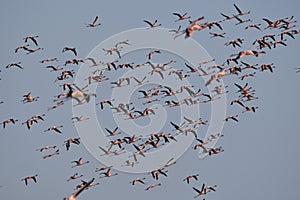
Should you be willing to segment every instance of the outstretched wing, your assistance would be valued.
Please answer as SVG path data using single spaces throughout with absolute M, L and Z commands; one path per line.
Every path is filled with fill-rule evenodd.
M 93 24 L 96 24 L 99 19 L 99 18 L 100 17 L 96 16 L 93 22 Z
M 142 20 L 150 26 L 152 26 L 154 25 L 150 22 L 146 20 Z
M 38 44 L 35 38 L 33 37 L 29 38 L 33 41 L 36 46 L 38 46 Z
M 237 10 L 240 15 L 242 12 L 235 3 L 234 5 L 235 9 Z

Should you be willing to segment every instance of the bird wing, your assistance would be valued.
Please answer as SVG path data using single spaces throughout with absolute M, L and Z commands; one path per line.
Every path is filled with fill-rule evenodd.
M 198 189 L 194 187 L 193 188 L 197 193 L 201 193 L 202 192 Z
M 195 139 L 201 143 L 204 143 L 204 141 L 200 139 L 197 138 Z
M 59 133 L 63 133 L 57 128 L 56 128 L 54 129 L 53 130 Z
M 38 46 L 38 44 L 35 38 L 33 37 L 29 38 L 33 41 L 36 46 Z
M 191 183 L 190 182 L 189 177 L 186 178 L 187 184 Z
M 194 121 L 186 117 L 183 118 L 190 123 L 191 123 L 193 122 Z
M 237 122 L 239 121 L 236 117 L 232 117 L 233 120 Z
M 96 16 L 93 22 L 93 24 L 96 24 L 99 18 L 100 17 Z
M 205 188 L 205 184 L 203 184 L 201 190 L 202 192 Z
M 21 69 L 25 69 L 20 65 L 18 64 L 14 65 Z
M 142 20 L 150 26 L 152 26 L 154 25 L 150 22 L 146 20 Z
M 167 177 L 167 174 L 161 170 L 159 170 L 160 173 Z
M 113 132 L 106 128 L 104 129 L 111 135 L 113 135 Z
M 273 72 L 272 66 L 270 66 L 268 67 L 271 72 Z M 255 112 L 255 111 L 254 110 L 254 112 Z
M 196 180 L 198 180 L 197 175 L 195 175 L 192 177 Z
M 119 50 L 116 50 L 116 52 L 119 58 L 121 59 L 121 55 Z
M 219 29 L 223 30 L 222 26 L 218 23 L 214 23 L 218 28 L 219 26 Z
M 26 124 L 28 129 L 30 129 L 30 127 L 32 123 L 30 120 L 27 120 Z
M 242 90 L 244 88 L 236 83 L 233 84 L 238 87 L 238 88 Z
M 178 18 L 183 18 L 181 17 L 183 16 L 178 13 L 171 13 L 174 15 L 180 17 Z
M 194 68 L 189 65 L 186 63 L 185 62 L 185 66 L 191 70 L 194 70 Z
M 106 154 L 110 153 L 109 152 L 109 151 L 106 150 L 100 146 L 97 146 Z
M 294 39 L 296 38 L 293 36 L 294 35 L 289 32 L 286 32 L 286 34 L 293 38 Z
M 141 81 L 140 82 L 137 78 L 133 77 L 132 77 L 137 83 L 141 83 L 144 79 Z
M 139 82 L 142 82 L 146 80 L 147 76 L 146 76 Z
M 145 62 L 148 64 L 153 68 L 151 69 L 155 69 L 155 67 L 152 63 L 148 61 L 149 62 Z
M 204 16 L 201 17 L 196 20 L 192 22 L 195 24 L 196 24 L 205 18 L 204 17 Z
M 167 90 L 171 93 L 172 92 L 172 88 L 168 86 L 162 86 L 167 89 L 169 89 Z
M 34 175 L 32 178 L 35 183 L 37 182 L 36 177 Z
M 142 151 L 140 149 L 137 145 L 133 144 L 133 145 L 137 151 Z
M 100 102 L 101 111 L 102 109 L 103 111 L 104 106 L 104 102 Z
M 141 90 L 137 91 L 143 93 L 144 96 L 148 95 L 147 94 L 145 91 Z
M 270 25 L 274 23 L 273 22 L 266 18 L 261 19 L 265 21 Z
M 234 18 L 235 18 L 240 22 L 244 21 L 238 17 L 235 15 L 234 14 Z
M 208 94 L 203 93 L 202 95 L 210 99 L 212 99 L 212 97 Z
M 94 58 L 89 57 L 85 59 L 90 60 L 95 66 L 97 64 Z
M 45 68 L 50 68 L 54 70 L 57 69 L 53 66 L 48 66 Z
M 235 3 L 234 5 L 235 9 L 237 10 L 240 15 L 242 12 Z
M 71 49 L 71 51 L 75 54 L 73 55 L 77 56 L 77 52 L 75 48 Z
M 172 122 L 170 122 L 173 127 L 178 130 L 180 127 L 176 124 L 171 121 Z
M 37 118 L 43 121 L 45 120 L 39 115 L 38 114 Z
M 239 104 L 243 107 L 245 107 L 245 106 L 241 101 L 240 101 L 235 102 Z
M 161 76 L 162 79 L 164 79 L 163 73 L 160 71 L 156 72 Z
M 118 127 L 116 127 L 113 132 L 114 133 L 116 133 L 118 129 Z

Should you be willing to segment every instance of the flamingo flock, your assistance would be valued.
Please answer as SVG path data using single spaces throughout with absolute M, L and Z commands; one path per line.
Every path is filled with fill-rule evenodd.
M 263 18 L 259 20 L 252 18 L 252 11 L 244 11 L 233 3 L 233 15 L 221 13 L 219 19 L 207 22 L 204 16 L 192 16 L 187 12 L 182 13 L 176 12 L 169 14 L 174 18 L 176 26 L 169 29 L 170 37 L 176 40 L 182 37 L 187 40 L 200 32 L 204 32 L 206 39 L 212 42 L 222 42 L 226 50 L 230 49 L 236 51 L 224 60 L 213 59 L 204 61 L 195 66 L 187 62 L 182 65 L 176 60 L 167 60 L 161 63 L 154 63 L 155 57 L 164 57 L 165 51 L 158 49 L 151 49 L 145 53 L 143 60 L 139 63 L 134 60 L 127 62 L 123 62 L 122 50 L 129 45 L 134 45 L 126 38 L 112 46 L 102 50 L 106 57 L 117 54 L 118 59 L 105 63 L 92 57 L 80 58 L 80 47 L 64 46 L 60 52 L 69 55 L 71 59 L 59 60 L 55 57 L 42 58 L 37 62 L 52 73 L 56 73 L 56 78 L 52 81 L 62 91 L 52 99 L 54 103 L 46 112 L 60 112 L 59 107 L 67 105 L 68 100 L 74 100 L 77 106 L 91 102 L 91 98 L 96 98 L 97 113 L 109 111 L 116 115 L 125 116 L 123 120 L 139 120 L 151 117 L 158 117 L 156 104 L 158 103 L 169 109 L 174 109 L 178 107 L 202 105 L 209 104 L 222 98 L 228 93 L 232 93 L 236 97 L 230 100 L 229 111 L 233 106 L 236 113 L 231 113 L 222 120 L 226 123 L 237 123 L 249 113 L 254 113 L 260 110 L 256 103 L 256 90 L 246 81 L 259 76 L 264 76 L 268 73 L 275 73 L 277 66 L 271 61 L 267 63 L 260 63 L 258 57 L 267 57 L 269 52 L 275 49 L 287 47 L 289 42 L 296 39 L 300 31 L 296 29 L 296 21 L 293 16 L 274 19 Z M 204 117 L 193 119 L 183 116 L 183 122 L 169 121 L 167 125 L 168 129 L 161 132 L 153 132 L 146 136 L 141 136 L 137 133 L 131 136 L 123 132 L 120 127 L 104 127 L 106 136 L 111 141 L 105 146 L 99 146 L 99 155 L 104 156 L 118 156 L 131 148 L 132 156 L 121 166 L 133 168 L 138 165 L 141 157 L 147 158 L 147 152 L 155 151 L 170 143 L 177 143 L 181 135 L 192 135 L 194 139 L 191 149 L 199 155 L 216 156 L 225 152 L 222 146 L 212 148 L 209 144 L 225 135 L 221 133 L 212 133 L 204 138 L 200 137 L 199 131 L 211 122 Z M 47 121 L 47 113 L 30 116 L 26 119 L 17 119 L 11 116 L 2 119 L 1 125 L 6 132 L 13 126 L 25 125 L 24 130 L 34 131 L 34 126 L 44 126 L 44 132 L 57 136 L 65 134 L 64 125 L 54 125 Z M 105 98 L 98 94 L 89 92 L 88 86 L 92 84 L 105 84 L 112 88 L 125 88 L 133 84 L 137 89 L 138 100 L 128 103 L 115 104 L 115 99 Z M 146 192 L 164 187 L 160 180 L 169 176 L 170 167 L 177 163 L 171 158 L 161 168 L 155 169 L 141 177 L 130 177 L 129 183 L 134 187 L 141 184 Z M 182 175 L 182 180 L 177 180 L 191 186 L 191 191 L 196 193 L 195 199 L 217 191 L 217 185 L 206 185 L 203 174 L 196 172 Z M 75 192 L 65 199 L 76 200 L 79 194 L 93 186 L 99 185 L 99 183 L 94 183 L 95 177 L 108 179 L 116 177 L 120 174 L 114 171 L 113 166 L 104 166 L 95 170 L 94 177 L 77 185 Z M 59 144 L 48 145 L 35 149 L 39 153 L 53 151 L 40 157 L 51 160 L 55 157 L 64 156 L 60 147 L 65 146 L 67 152 L 72 151 L 73 147 L 81 144 L 80 137 L 71 137 Z M 28 35 L 23 38 L 24 44 L 12 50 L 15 54 L 37 54 L 45 49 L 39 46 L 42 35 Z M 86 86 L 79 86 L 73 83 L 77 72 L 74 67 L 82 63 L 91 63 L 90 67 L 95 69 L 94 73 L 86 78 Z M 244 31 L 257 31 L 258 38 L 253 41 L 238 36 L 234 38 L 228 38 L 227 34 L 230 30 L 225 27 L 230 23 Z M 174 76 L 178 82 L 182 83 L 178 89 L 162 84 L 155 85 L 147 84 L 150 76 L 156 76 L 163 80 L 167 77 Z M 114 79 L 113 73 L 117 71 L 135 70 L 142 67 L 147 72 L 147 76 L 133 76 Z M 20 96 L 20 103 L 33 105 L 42 99 L 34 93 L 30 91 Z M 20 61 L 15 61 L 4 65 L 4 70 L 12 72 L 16 70 L 25 71 L 27 67 Z M 195 76 L 207 77 L 207 81 L 202 84 L 192 86 L 184 85 L 182 81 Z M 141 20 L 141 24 L 145 23 L 148 31 L 163 26 L 163 18 L 153 20 Z M 25 175 L 21 180 L 29 187 L 33 183 L 44 184 L 37 179 L 44 174 L 34 175 Z M 70 168 L 83 168 L 92 162 L 81 157 L 76 160 L 71 160 Z M 92 22 L 86 24 L 86 29 L 100 29 L 105 26 L 101 24 L 102 20 L 97 15 Z M 231 85 L 216 85 L 212 91 L 205 91 L 207 87 L 230 77 L 236 81 Z M 84 123 L 89 120 L 90 116 L 74 116 L 68 123 Z M 66 182 L 74 182 L 85 175 L 77 172 L 67 178 Z M 180 93 L 186 97 L 182 99 L 174 98 Z M 212 66 L 215 61 L 221 63 Z M 296 68 L 296 73 L 300 72 L 300 68 Z M 4 106 L 6 102 L 0 101 Z M 140 101 L 140 106 L 135 102 Z

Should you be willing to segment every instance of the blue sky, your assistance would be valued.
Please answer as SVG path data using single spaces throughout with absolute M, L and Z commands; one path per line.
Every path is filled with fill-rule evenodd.
M 67 182 L 68 178 L 76 172 L 84 175 L 82 179 L 88 180 L 94 177 L 101 184 L 82 193 L 78 199 L 97 199 L 101 198 L 114 199 L 124 198 L 129 199 L 192 199 L 196 194 L 192 187 L 201 188 L 202 183 L 217 185 L 217 192 L 210 193 L 204 198 L 213 200 L 218 199 L 297 199 L 299 193 L 297 189 L 300 179 L 298 171 L 300 165 L 297 145 L 300 138 L 299 111 L 298 106 L 299 92 L 299 74 L 295 73 L 299 63 L 297 56 L 299 49 L 299 39 L 297 35 L 295 40 L 287 37 L 287 47 L 278 46 L 256 60 L 249 58 L 248 62 L 272 63 L 276 66 L 273 73 L 267 72 L 257 72 L 256 77 L 246 80 L 256 90 L 254 94 L 260 98 L 248 104 L 258 106 L 257 112 L 241 114 L 239 107 L 228 106 L 227 114 L 239 113 L 239 123 L 226 123 L 222 132 L 225 136 L 217 144 L 226 150 L 220 154 L 200 160 L 197 156 L 197 152 L 190 149 L 181 156 L 176 165 L 169 167 L 168 177 L 162 177 L 159 181 L 163 186 L 146 192 L 144 186 L 138 185 L 134 187 L 128 183 L 136 177 L 145 177 L 148 185 L 158 183 L 147 174 L 133 174 L 119 172 L 119 175 L 108 179 L 100 179 L 94 169 L 104 166 L 87 151 L 84 145 L 74 146 L 67 152 L 63 146 L 63 141 L 71 137 L 79 137 L 71 120 L 72 114 L 72 105 L 70 100 L 57 110 L 47 111 L 53 104 L 54 96 L 61 92 L 60 83 L 54 83 L 57 74 L 49 71 L 40 61 L 49 57 L 58 57 L 60 64 L 74 56 L 69 52 L 61 53 L 63 46 L 72 46 L 78 49 L 78 58 L 86 58 L 93 48 L 112 35 L 134 28 L 145 27 L 144 18 L 153 22 L 156 18 L 166 28 L 177 28 L 178 24 L 174 22 L 173 12 L 188 13 L 193 19 L 204 16 L 207 22 L 224 19 L 219 13 L 234 14 L 233 2 L 243 10 L 252 12 L 245 19 L 249 18 L 265 27 L 264 17 L 275 20 L 293 15 L 295 20 L 299 20 L 298 12 L 299 2 L 295 0 L 277 2 L 269 1 L 192 1 L 188 3 L 176 0 L 171 2 L 153 1 L 132 1 L 123 2 L 113 1 L 106 2 L 88 1 L 75 3 L 71 1 L 47 1 L 43 2 L 27 1 L 6 1 L 1 3 L 0 10 L 2 29 L 1 33 L 0 76 L 0 89 L 2 93 L 0 100 L 5 102 L 0 105 L 0 122 L 12 117 L 19 120 L 15 125 L 8 124 L 7 128 L 0 130 L 1 165 L 0 170 L 0 199 L 61 199 L 71 194 L 79 181 Z M 235 48 L 223 46 L 225 42 L 239 36 L 245 38 L 245 48 L 249 47 L 254 40 L 269 31 L 244 30 L 244 25 L 235 26 L 233 22 L 223 22 L 224 31 L 213 28 L 211 32 L 225 32 L 228 38 L 223 39 L 219 38 L 210 39 L 209 30 L 194 33 L 193 39 L 203 46 L 211 57 L 215 58 L 217 64 L 222 64 L 230 54 L 238 52 L 244 48 Z M 24 43 L 23 38 L 28 35 L 38 35 L 38 44 L 45 49 L 28 56 L 23 52 L 14 53 L 14 49 Z M 47 145 L 57 145 L 61 152 L 59 156 L 43 160 L 43 154 L 34 150 Z M 44 122 L 40 122 L 29 131 L 21 124 L 33 115 L 46 113 Z M 239 78 L 232 76 L 222 79 L 230 92 L 227 97 L 228 101 L 234 98 L 237 88 L 232 84 Z M 21 102 L 23 95 L 30 91 L 41 98 L 36 102 L 25 104 Z M 80 157 L 90 161 L 88 165 L 77 168 L 71 168 L 71 161 Z M 24 176 L 38 174 L 38 184 L 31 183 L 26 187 L 21 180 Z M 63 134 L 45 133 L 44 130 L 53 125 L 63 125 Z M 188 185 L 181 180 L 192 173 L 199 173 L 199 180 Z M 92 22 L 96 15 L 100 17 L 101 26 L 94 28 L 87 28 L 84 24 Z M 14 61 L 21 61 L 24 70 L 13 68 L 7 70 L 4 66 Z M 137 62 L 144 60 L 142 53 L 136 55 Z M 96 109 L 98 117 L 106 124 L 99 109 Z M 112 128 L 114 124 L 107 120 L 107 126 Z M 207 104 L 204 113 L 209 112 L 209 104 Z M 103 99 L 97 94 L 96 102 Z M 80 67 L 75 66 L 67 67 L 76 70 Z M 199 87 L 204 88 L 204 82 L 200 82 Z M 172 55 L 166 54 L 167 59 L 173 58 Z M 167 61 L 159 58 L 157 62 Z M 135 57 L 129 54 L 127 59 Z M 35 47 L 31 42 L 29 47 Z M 206 120 L 210 116 L 204 116 Z

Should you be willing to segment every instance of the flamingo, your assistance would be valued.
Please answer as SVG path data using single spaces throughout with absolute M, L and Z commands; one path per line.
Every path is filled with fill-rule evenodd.
M 146 183 L 142 180 L 145 180 L 147 178 L 137 178 L 130 182 L 132 185 L 134 185 L 138 182 L 144 184 Z
M 159 186 L 161 186 L 161 183 L 157 183 L 159 184 L 153 184 L 146 188 L 145 190 L 147 191 Z
M 99 19 L 99 18 L 100 17 L 96 16 L 93 22 L 86 25 L 86 27 L 94 27 L 102 25 L 100 24 L 102 23 L 98 23 Z
M 76 57 L 77 55 L 77 53 L 76 48 L 70 47 L 64 47 L 62 51 L 62 52 L 71 51 L 73 52 Z
M 40 63 L 52 62 L 53 61 L 58 61 L 58 59 L 54 57 L 55 58 L 47 58 L 40 61 Z
M 38 95 L 37 97 L 33 97 L 31 92 L 28 93 L 22 96 L 25 98 L 21 101 L 24 103 L 33 102 L 38 100 L 39 99 Z
M 4 121 L 1 123 L 3 126 L 3 128 L 5 128 L 7 124 L 12 123 L 14 124 L 19 120 L 11 118 L 9 119 L 8 119 Z
M 64 127 L 62 125 L 60 126 L 52 126 L 45 130 L 44 131 L 44 132 L 53 131 L 54 131 L 61 134 L 62 133 L 61 130 L 58 129 Z
M 196 180 L 198 180 L 198 178 L 196 178 L 200 175 L 198 174 L 194 174 L 190 175 L 183 179 L 183 181 L 186 181 L 188 185 L 190 183 L 190 179 L 192 179 L 192 178 Z
M 74 167 L 73 165 L 72 168 L 86 164 L 90 163 L 88 162 L 90 161 L 83 162 L 83 158 L 78 158 L 80 159 L 71 162 L 71 163 L 75 163 Z
M 250 24 L 245 27 L 245 29 L 255 28 L 259 30 L 261 30 L 260 26 L 261 26 L 260 22 L 259 24 Z
M 111 168 L 110 168 L 105 172 L 100 173 L 101 176 L 102 174 L 105 175 L 99 178 L 110 177 L 115 176 L 119 174 L 117 173 L 112 174 L 111 172 Z
M 68 140 L 64 141 L 64 142 L 66 146 L 67 152 L 69 150 L 72 143 L 75 144 L 79 145 L 80 143 L 80 138 L 69 138 Z
M 153 28 L 161 26 L 163 24 L 159 24 L 158 21 L 159 20 L 155 20 L 153 23 L 147 20 L 142 20 L 150 26 L 150 28 Z
M 64 69 L 59 66 L 54 67 L 56 66 L 46 66 L 46 68 L 52 69 L 51 72 L 54 71 L 59 71 Z
M 237 119 L 238 115 L 231 115 L 227 117 L 226 116 L 225 121 L 233 120 L 237 122 L 240 120 Z
M 89 119 L 88 117 L 80 116 L 76 116 L 71 118 L 73 120 L 73 124 L 75 122 L 81 122 L 86 120 L 90 120 Z
M 210 38 L 218 37 L 225 38 L 225 36 L 223 36 L 227 33 L 216 33 L 210 32 L 208 33 L 212 35 Z
M 28 180 L 32 179 L 35 183 L 37 183 L 37 179 L 35 178 L 39 175 L 35 174 L 37 175 L 29 176 L 26 177 L 20 180 L 25 182 L 25 185 L 28 185 Z
M 250 14 L 250 11 L 245 12 L 241 11 L 241 9 L 235 4 L 233 4 L 235 8 L 238 12 L 238 15 L 241 15 L 239 16 L 243 15 Z
M 71 176 L 69 177 L 71 178 L 67 179 L 67 181 L 74 180 L 79 178 L 83 176 L 84 175 L 78 175 L 78 173 L 76 173 Z
M 13 67 L 13 66 L 17 67 L 21 69 L 25 69 L 21 66 L 21 62 L 11 62 L 13 63 L 9 63 L 6 67 L 7 68 Z
M 106 128 L 104 129 L 110 134 L 107 136 L 114 136 L 118 134 L 121 134 L 121 132 L 118 132 L 119 128 L 117 127 L 112 131 Z
M 36 149 L 36 151 L 38 151 L 42 152 L 49 149 L 53 149 L 57 147 L 58 146 L 52 146 L 46 145 L 48 146 L 45 146 L 39 149 Z
M 241 44 L 243 44 L 244 39 L 238 38 L 234 39 L 233 39 L 225 43 L 226 46 L 232 45 L 234 47 L 239 46 L 237 47 L 241 47 Z
M 53 153 L 48 154 L 44 156 L 43 155 L 43 159 L 49 158 L 53 156 L 61 154 L 59 153 L 59 149 L 58 149 Z
M 183 14 L 175 13 L 171 13 L 174 15 L 178 17 L 178 18 L 175 22 L 181 21 L 184 20 L 191 18 L 191 16 L 187 16 L 188 13 L 186 12 Z
M 249 50 L 246 50 L 239 52 L 236 58 L 235 59 L 237 60 L 247 55 L 253 55 L 257 57 L 258 57 L 259 54 L 264 54 L 267 52 L 263 51 Z

